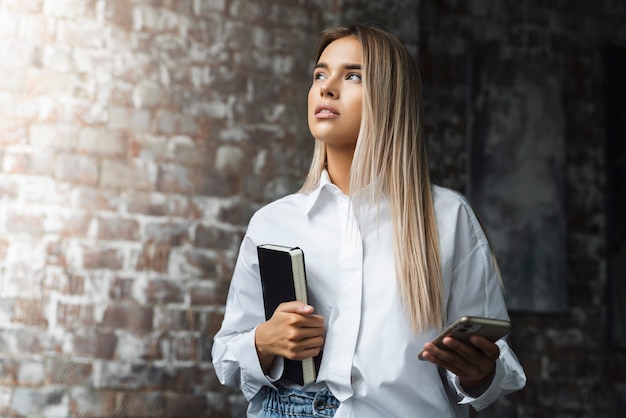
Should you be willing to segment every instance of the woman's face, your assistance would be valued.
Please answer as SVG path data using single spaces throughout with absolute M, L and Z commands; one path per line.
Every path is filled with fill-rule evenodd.
M 328 148 L 344 148 L 354 150 L 361 123 L 362 89 L 361 77 L 362 73 L 362 48 L 358 39 L 354 35 L 334 40 L 324 49 L 314 70 L 312 84 L 308 97 L 308 120 L 309 128 L 314 138 L 324 142 Z

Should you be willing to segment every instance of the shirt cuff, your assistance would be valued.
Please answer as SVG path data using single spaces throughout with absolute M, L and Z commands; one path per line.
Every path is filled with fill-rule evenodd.
M 273 364 L 269 375 L 265 375 L 261 367 L 255 344 L 255 338 L 256 328 L 251 332 L 246 333 L 239 345 L 240 351 L 237 356 L 240 360 L 242 375 L 242 391 L 244 395 L 248 400 L 255 396 L 258 391 L 264 386 L 268 386 L 276 389 L 273 383 L 277 381 L 282 375 L 284 367 L 284 363 L 282 358 L 277 357 Z
M 462 398 L 459 402 L 459 404 L 470 404 L 477 410 L 483 409 L 492 403 L 500 395 L 501 391 L 500 387 L 504 376 L 504 369 L 501 360 L 497 359 L 495 366 L 495 372 L 492 380 L 490 384 L 484 392 L 480 396 L 476 397 L 473 396 L 463 389 L 460 382 L 460 378 L 448 371 L 448 376 L 451 383 L 457 392 Z
M 266 377 L 269 382 L 273 383 L 277 381 L 282 377 L 284 370 L 284 358 L 282 357 L 276 356 L 273 363 L 269 373 Z

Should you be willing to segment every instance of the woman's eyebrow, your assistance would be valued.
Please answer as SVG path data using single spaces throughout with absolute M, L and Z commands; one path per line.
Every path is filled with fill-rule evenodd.
M 344 69 L 351 70 L 362 70 L 362 65 L 358 64 L 344 64 L 343 67 Z M 328 68 L 328 64 L 324 63 L 317 63 L 314 68 Z

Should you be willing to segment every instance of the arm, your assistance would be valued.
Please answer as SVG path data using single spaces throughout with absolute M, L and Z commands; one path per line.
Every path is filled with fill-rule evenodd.
M 464 315 L 508 319 L 499 272 L 487 239 L 478 220 L 464 198 L 459 196 L 460 201 L 455 213 L 456 221 L 442 227 L 440 236 L 441 253 L 448 268 L 445 272 L 449 286 L 445 317 L 451 322 Z M 483 409 L 503 394 L 523 388 L 526 380 L 523 370 L 516 357 L 503 338 L 494 343 L 479 337 L 471 339 L 471 346 L 447 337 L 445 343 L 450 350 L 442 350 L 428 343 L 423 347 L 426 351 L 424 358 L 446 369 L 446 374 L 449 384 L 458 395 L 461 403 L 470 403 L 478 410 Z
M 251 399 L 263 386 L 272 384 L 261 367 L 255 347 L 255 332 L 258 325 L 265 321 L 261 284 L 258 278 L 258 267 L 256 263 L 255 246 L 251 239 L 246 236 L 242 243 L 228 293 L 223 321 L 220 329 L 215 336 L 212 349 L 212 359 L 217 377 L 222 384 L 231 387 L 240 388 L 247 400 Z
M 281 358 L 301 359 L 315 356 L 319 351 L 323 342 L 324 320 L 321 316 L 313 314 L 313 307 L 295 301 L 284 303 L 279 306 L 270 320 L 265 320 L 262 292 L 258 270 L 256 246 L 247 235 L 242 244 L 228 294 L 224 319 L 221 328 L 215 336 L 212 352 L 214 368 L 221 383 L 231 387 L 239 387 L 248 400 L 252 399 L 263 386 L 270 386 L 282 376 L 282 363 L 275 362 Z
M 424 351 L 422 358 L 446 369 L 458 377 L 464 391 L 476 397 L 480 396 L 490 385 L 496 370 L 496 362 L 499 357 L 500 351 L 497 345 L 485 338 L 478 336 L 472 336 L 469 345 L 455 338 L 447 337 L 442 341 L 448 349 L 442 349 L 429 342 L 424 345 Z
M 255 339 L 255 345 L 261 366 L 265 373 L 269 373 L 274 360 L 277 356 L 295 360 L 300 360 L 313 357 L 319 354 L 323 342 L 324 324 L 324 318 L 318 315 L 313 315 L 313 307 L 300 302 L 295 301 L 281 304 L 274 313 L 271 319 L 259 325 L 256 330 Z

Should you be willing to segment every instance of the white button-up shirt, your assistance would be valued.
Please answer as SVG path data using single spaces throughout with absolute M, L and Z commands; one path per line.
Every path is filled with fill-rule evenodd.
M 249 402 L 248 417 L 255 417 L 260 409 L 264 391 L 260 391 L 263 386 L 273 386 L 282 372 L 282 360 L 278 358 L 269 377 L 262 371 L 255 348 L 254 337 L 256 326 L 265 320 L 256 248 L 260 243 L 300 247 L 304 252 L 310 304 L 325 318 L 326 332 L 322 359 L 317 382 L 303 388 L 307 391 L 315 391 L 326 385 L 341 403 L 334 417 L 376 418 L 405 417 L 468 417 L 468 403 L 480 411 L 502 394 L 522 388 L 526 380 L 522 367 L 504 340 L 499 340 L 500 355 L 492 385 L 477 399 L 464 392 L 456 376 L 416 357 L 424 343 L 434 338 L 440 330 L 431 329 L 418 335 L 412 333 L 399 296 L 394 264 L 392 227 L 388 202 L 382 202 L 369 211 L 355 213 L 349 197 L 333 184 L 325 171 L 317 188 L 310 193 L 289 195 L 262 208 L 252 218 L 242 243 L 228 296 L 223 324 L 215 338 L 212 352 L 215 371 L 222 384 L 240 388 Z M 433 194 L 438 230 L 447 324 L 467 315 L 508 319 L 507 313 L 497 273 L 486 237 L 466 200 L 456 192 L 434 185 Z

